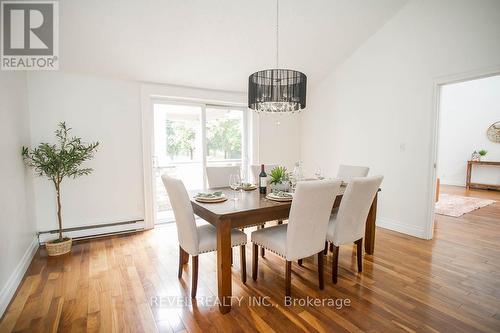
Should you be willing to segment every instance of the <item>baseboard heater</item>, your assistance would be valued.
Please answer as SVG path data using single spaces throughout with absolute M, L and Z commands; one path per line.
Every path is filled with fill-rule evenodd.
M 112 235 L 128 233 L 144 230 L 145 226 L 144 219 L 136 220 L 125 221 L 103 224 L 69 228 L 63 229 L 64 235 L 73 239 L 76 240 L 101 237 Z M 46 242 L 57 238 L 59 230 L 55 229 L 56 230 L 43 231 L 38 233 L 39 244 L 43 244 Z

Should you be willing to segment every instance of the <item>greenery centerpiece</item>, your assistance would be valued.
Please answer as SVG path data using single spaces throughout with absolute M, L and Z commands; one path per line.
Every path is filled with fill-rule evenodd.
M 87 144 L 82 142 L 81 138 L 68 136 L 71 129 L 66 126 L 65 122 L 60 122 L 55 133 L 57 140 L 57 144 L 42 143 L 34 148 L 22 147 L 22 154 L 25 164 L 30 167 L 34 168 L 36 175 L 48 178 L 54 185 L 56 192 L 58 229 L 59 233 L 58 239 L 46 243 L 46 245 L 49 255 L 58 255 L 66 253 L 71 250 L 71 239 L 63 236 L 61 202 L 61 183 L 66 178 L 77 178 L 77 177 L 90 174 L 93 170 L 92 168 L 81 168 L 82 163 L 92 158 L 97 149 L 99 143 L 97 142 Z
M 270 180 L 269 183 L 272 191 L 288 191 L 290 187 L 290 178 L 289 173 L 285 167 L 283 166 L 278 166 L 271 170 L 271 171 L 269 175 Z

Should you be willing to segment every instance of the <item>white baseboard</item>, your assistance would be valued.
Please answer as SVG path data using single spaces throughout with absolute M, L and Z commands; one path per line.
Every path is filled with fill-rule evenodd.
M 117 225 L 98 227 L 79 230 L 70 231 L 64 232 L 64 236 L 72 238 L 78 238 L 97 237 L 117 233 L 131 232 L 145 229 L 145 221 L 136 221 L 138 222 Z M 56 239 L 59 235 L 56 233 L 44 233 L 39 235 L 40 244 L 43 244 L 48 241 Z
M 417 227 L 401 223 L 398 221 L 387 218 L 382 217 L 378 217 L 376 221 L 376 226 L 387 229 L 406 234 L 412 236 L 424 239 L 429 239 L 426 234 L 425 230 L 422 228 L 417 228 Z
M 39 246 L 38 239 L 35 235 L 29 246 L 15 269 L 12 273 L 7 282 L 0 292 L 0 318 L 1 318 L 6 309 L 15 293 L 23 278 Z

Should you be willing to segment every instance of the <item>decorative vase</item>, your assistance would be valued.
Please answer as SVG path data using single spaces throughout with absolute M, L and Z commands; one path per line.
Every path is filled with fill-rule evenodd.
M 65 254 L 70 252 L 71 250 L 72 244 L 72 240 L 71 238 L 67 238 L 67 239 L 61 242 L 49 241 L 45 243 L 45 246 L 47 250 L 48 255 L 51 256 L 57 256 Z
M 290 187 L 290 182 L 288 181 L 284 181 L 286 182 L 283 182 L 275 184 L 270 184 L 270 187 L 272 191 L 280 191 L 285 192 L 289 191 Z
M 481 159 L 481 155 L 476 151 L 475 150 L 472 154 L 471 159 L 473 161 L 480 161 Z

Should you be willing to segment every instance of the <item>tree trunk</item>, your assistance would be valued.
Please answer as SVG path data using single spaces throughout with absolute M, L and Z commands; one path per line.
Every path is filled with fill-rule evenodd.
M 59 183 L 57 184 L 56 185 L 57 203 L 57 213 L 59 229 L 59 239 L 61 242 L 63 238 L 62 235 L 62 217 L 61 210 L 60 191 L 60 183 Z

